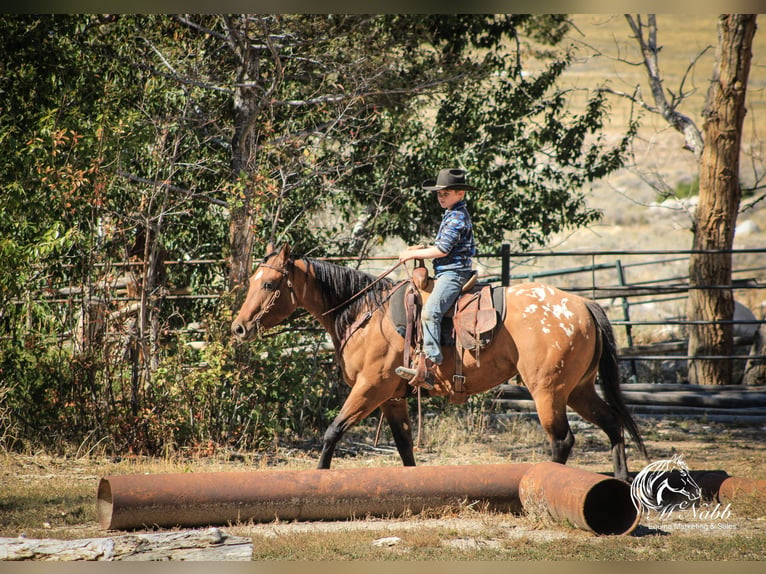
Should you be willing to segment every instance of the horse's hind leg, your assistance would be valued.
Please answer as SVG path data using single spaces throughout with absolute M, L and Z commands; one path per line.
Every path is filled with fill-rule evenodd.
M 596 392 L 593 380 L 580 383 L 570 394 L 568 404 L 585 419 L 600 427 L 608 435 L 611 445 L 614 473 L 615 479 L 628 480 L 628 471 L 626 459 L 624 436 L 622 425 L 616 413 Z
M 406 399 L 392 399 L 380 405 L 383 413 L 390 426 L 393 436 L 396 445 L 404 466 L 415 466 L 412 432 L 409 414 L 408 405 Z

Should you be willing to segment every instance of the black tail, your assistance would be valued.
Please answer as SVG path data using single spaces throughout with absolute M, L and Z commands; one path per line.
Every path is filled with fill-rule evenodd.
M 619 369 L 617 359 L 617 349 L 612 326 L 603 308 L 594 301 L 588 300 L 586 304 L 597 325 L 601 335 L 602 345 L 602 351 L 599 363 L 599 377 L 605 400 L 617 413 L 621 420 L 623 427 L 627 429 L 643 456 L 648 460 L 648 454 L 636 424 L 626 407 L 619 385 Z

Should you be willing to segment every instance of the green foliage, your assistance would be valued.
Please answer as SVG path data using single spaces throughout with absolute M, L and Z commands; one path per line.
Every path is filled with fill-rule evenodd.
M 8 15 L 0 17 L 0 307 L 3 400 L 20 416 L 0 437 L 15 435 L 40 443 L 75 442 L 97 435 L 118 451 L 153 452 L 212 443 L 255 449 L 286 433 L 318 432 L 340 403 L 343 391 L 330 356 L 317 352 L 318 336 L 301 320 L 291 320 L 288 332 L 238 348 L 230 346 L 226 305 L 234 306 L 232 269 L 242 276 L 268 239 L 290 241 L 299 255 L 353 254 L 363 258 L 369 247 L 395 235 L 411 242 L 432 235 L 439 208 L 419 186 L 445 165 L 464 165 L 481 192 L 470 197 L 479 242 L 485 250 L 510 238 L 523 247 L 543 243 L 548 235 L 566 227 L 587 225 L 599 216 L 584 203 L 585 186 L 620 166 L 625 142 L 608 147 L 599 136 L 608 107 L 598 94 L 591 97 L 584 111 L 572 113 L 558 82 L 570 59 L 556 50 L 570 26 L 563 15 L 136 15 Z M 206 349 L 194 352 L 187 344 L 185 326 L 207 316 Z M 531 57 L 540 59 L 532 75 L 523 67 Z
M 433 123 L 413 122 L 412 127 L 421 132 L 421 144 L 405 157 L 406 166 L 426 180 L 443 165 L 462 165 L 468 169 L 472 184 L 480 189 L 468 197 L 478 242 L 488 248 L 511 239 L 522 249 L 545 243 L 547 237 L 563 229 L 585 226 L 600 218 L 600 213 L 586 206 L 585 193 L 587 184 L 619 168 L 635 126 L 617 146 L 606 145 L 600 132 L 608 112 L 607 104 L 599 93 L 592 94 L 583 114 L 575 114 L 568 110 L 566 99 L 555 85 L 567 65 L 567 60 L 554 61 L 549 68 L 535 77 L 523 76 L 508 57 L 498 58 L 499 74 L 490 81 L 470 82 L 446 94 Z M 438 206 L 430 195 L 421 191 L 419 187 L 411 193 L 401 193 L 396 216 L 386 219 L 387 231 L 413 240 L 433 233 L 433 222 L 439 219 Z
M 326 423 L 324 416 L 327 402 L 338 398 L 332 391 L 335 369 L 330 357 L 321 358 L 311 353 L 311 339 L 292 333 L 285 333 L 275 337 L 256 340 L 242 349 L 220 341 L 211 340 L 201 351 L 191 351 L 187 348 L 181 353 L 167 357 L 155 374 L 152 402 L 155 406 L 151 424 L 157 433 L 173 431 L 164 442 L 185 447 L 211 444 L 244 450 L 263 448 L 281 438 L 301 435 L 309 428 L 313 429 Z
M 682 199 L 693 197 L 699 194 L 699 176 L 690 181 L 684 181 L 678 182 L 673 190 L 667 193 L 661 195 L 660 199 L 663 200 L 672 197 Z

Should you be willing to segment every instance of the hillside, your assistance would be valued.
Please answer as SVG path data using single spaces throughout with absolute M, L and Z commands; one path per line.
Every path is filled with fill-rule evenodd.
M 580 231 L 569 237 L 558 238 L 566 248 L 638 249 L 663 248 L 683 249 L 690 246 L 689 217 L 681 210 L 665 210 L 648 207 L 658 198 L 656 188 L 671 190 L 679 184 L 692 182 L 697 175 L 693 155 L 683 148 L 683 137 L 668 127 L 660 116 L 643 111 L 640 136 L 634 147 L 634 164 L 605 180 L 595 183 L 589 193 L 590 204 L 604 211 L 602 225 L 595 229 Z M 611 89 L 631 93 L 639 84 L 643 93 L 649 95 L 643 67 L 629 65 L 620 59 L 639 63 L 640 56 L 623 15 L 592 15 L 576 15 L 572 18 L 581 34 L 575 34 L 580 60 L 566 73 L 565 80 L 577 88 L 593 88 L 606 82 Z M 667 90 L 678 93 L 681 79 L 694 59 L 699 57 L 683 86 L 689 96 L 680 109 L 701 127 L 704 102 L 714 63 L 717 36 L 715 15 L 694 15 L 671 14 L 658 16 L 658 41 L 662 46 L 661 68 Z M 763 139 L 766 135 L 766 66 L 759 63 L 759 55 L 766 54 L 766 34 L 757 31 L 753 49 L 753 61 L 748 88 L 748 113 L 743 141 L 742 180 L 747 185 L 754 181 L 752 156 L 763 157 Z M 626 100 L 614 99 L 611 129 L 619 134 L 631 112 L 631 104 Z M 761 230 L 766 230 L 766 211 L 761 207 L 746 211 L 740 217 L 740 224 L 751 218 Z M 764 235 L 738 236 L 738 246 L 763 246 Z

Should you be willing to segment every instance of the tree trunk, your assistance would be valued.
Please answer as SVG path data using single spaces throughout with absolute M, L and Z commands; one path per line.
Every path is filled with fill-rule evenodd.
M 738 14 L 726 14 L 719 17 L 717 62 L 707 97 L 704 128 L 704 149 L 700 163 L 700 185 L 699 202 L 695 216 L 694 251 L 731 251 L 733 244 L 734 232 L 741 195 L 739 180 L 739 160 L 742 125 L 745 113 L 745 98 L 752 53 L 751 48 L 756 25 L 756 15 Z M 733 318 L 734 304 L 732 290 L 725 288 L 731 285 L 731 252 L 718 253 L 694 253 L 690 258 L 690 281 L 689 316 L 691 320 L 718 321 L 729 321 Z M 731 324 L 712 323 L 690 326 L 689 355 L 730 355 L 732 350 L 733 328 Z M 731 384 L 731 360 L 699 359 L 690 361 L 689 376 L 691 384 Z
M 249 277 L 252 264 L 252 254 L 254 235 L 254 222 L 252 213 L 253 191 L 248 174 L 252 173 L 254 167 L 257 145 L 254 134 L 254 118 L 258 116 L 260 95 L 251 85 L 258 74 L 257 57 L 251 52 L 245 31 L 238 29 L 236 22 L 225 16 L 229 37 L 230 46 L 239 62 L 233 105 L 232 168 L 232 177 L 238 195 L 231 204 L 229 232 L 229 243 L 231 251 L 229 257 L 229 288 L 234 294 L 231 308 L 238 308 L 244 296 L 244 288 Z
M 234 132 L 232 140 L 232 176 L 237 187 L 238 196 L 234 200 L 230 211 L 229 242 L 231 251 L 229 265 L 229 289 L 236 294 L 232 303 L 236 309 L 242 303 L 243 289 L 251 271 L 253 242 L 254 238 L 252 208 L 253 190 L 247 175 L 251 170 L 252 157 L 255 155 L 252 149 L 252 130 L 251 125 L 254 103 L 252 90 L 245 88 L 237 88 L 234 100 Z

